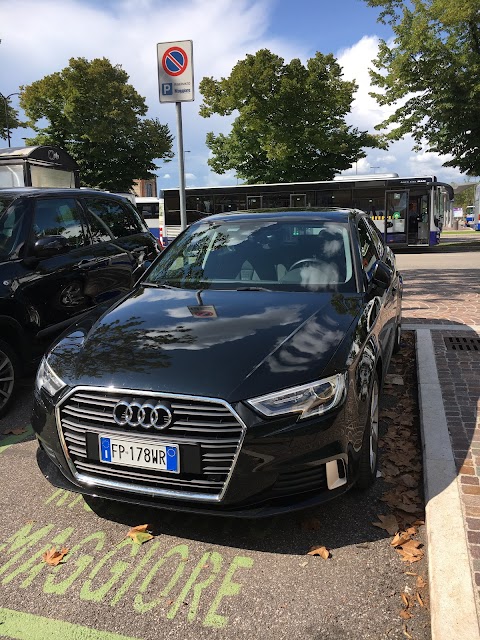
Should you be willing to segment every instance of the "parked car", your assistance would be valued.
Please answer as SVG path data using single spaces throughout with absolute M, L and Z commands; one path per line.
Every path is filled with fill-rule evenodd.
M 160 256 L 132 291 L 103 314 L 93 313 L 67 332 L 45 356 L 37 374 L 32 423 L 40 444 L 37 459 L 42 472 L 55 486 L 92 496 L 171 509 L 250 517 L 310 506 L 343 493 L 355 483 L 366 488 L 376 479 L 379 397 L 392 353 L 400 344 L 402 280 L 393 256 L 366 215 L 354 210 L 310 210 L 306 212 L 238 213 L 211 216 L 190 226 Z
M 0 190 L 0 415 L 6 412 L 12 400 L 16 383 L 20 375 L 33 362 L 37 362 L 47 347 L 58 334 L 82 314 L 102 303 L 113 302 L 115 298 L 130 290 L 136 280 L 159 253 L 158 244 L 134 208 L 121 197 L 95 190 L 18 188 Z

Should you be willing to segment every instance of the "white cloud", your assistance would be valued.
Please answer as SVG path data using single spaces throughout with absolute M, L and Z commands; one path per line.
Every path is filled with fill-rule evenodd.
M 186 158 L 186 165 L 192 176 L 189 181 L 201 185 L 237 184 L 236 175 L 232 172 L 222 175 L 213 174 L 207 163 L 209 152 L 204 143 L 207 131 L 226 132 L 230 130 L 231 118 L 213 117 L 205 119 L 198 115 L 201 98 L 197 85 L 204 76 L 212 76 L 217 79 L 228 76 L 237 61 L 262 48 L 267 48 L 289 60 L 296 56 L 304 61 L 313 54 L 311 42 L 270 37 L 275 0 L 186 0 L 181 5 L 161 0 L 120 0 L 92 5 L 82 0 L 0 0 L 0 13 L 2 17 L 0 84 L 3 94 L 15 93 L 20 85 L 25 85 L 66 67 L 71 57 L 106 57 L 114 64 L 120 64 L 130 77 L 130 81 L 140 94 L 146 98 L 150 117 L 157 117 L 169 126 L 172 133 L 176 137 L 175 106 L 160 105 L 158 99 L 156 43 L 183 39 L 193 39 L 196 92 L 196 102 L 182 104 L 184 147 L 191 151 Z M 348 124 L 370 131 L 392 111 L 379 106 L 368 94 L 370 87 L 368 69 L 377 52 L 378 38 L 366 35 L 351 47 L 337 53 L 346 79 L 355 79 L 359 86 Z M 372 172 L 371 167 L 379 167 L 375 172 L 396 171 L 402 175 L 422 167 L 429 172 L 433 166 L 439 175 L 450 175 L 452 171 L 441 168 L 441 160 L 429 154 L 430 162 L 416 162 L 410 140 L 395 143 L 387 152 L 369 150 L 367 159 L 357 162 L 357 172 Z M 177 163 L 175 158 L 171 164 L 159 166 L 159 188 L 178 185 Z M 12 145 L 22 146 L 28 132 L 19 129 L 12 132 Z M 18 99 L 13 97 L 13 105 L 18 106 Z
M 338 60 L 343 69 L 345 80 L 355 80 L 359 87 L 352 105 L 352 110 L 347 119 L 348 124 L 373 133 L 377 133 L 374 127 L 379 124 L 391 115 L 395 109 L 390 106 L 379 106 L 375 99 L 368 94 L 373 90 L 378 92 L 378 87 L 372 87 L 368 70 L 374 67 L 372 61 L 377 57 L 379 38 L 375 36 L 364 36 L 354 45 L 337 53 Z M 451 158 L 451 156 L 441 156 L 435 153 L 425 152 L 417 153 L 413 151 L 413 140 L 410 135 L 399 141 L 392 143 L 387 151 L 367 149 L 367 158 L 362 160 L 343 174 L 348 175 L 366 173 L 388 173 L 395 172 L 402 176 L 426 175 L 436 175 L 438 179 L 446 181 L 462 181 L 462 175 L 457 169 L 442 167 L 443 163 Z

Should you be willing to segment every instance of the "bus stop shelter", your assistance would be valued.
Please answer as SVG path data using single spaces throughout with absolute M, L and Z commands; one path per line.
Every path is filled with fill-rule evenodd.
M 65 151 L 59 147 L 47 146 L 0 148 L 0 188 L 11 188 L 28 186 L 39 187 L 79 188 L 80 184 L 79 168 L 75 160 Z

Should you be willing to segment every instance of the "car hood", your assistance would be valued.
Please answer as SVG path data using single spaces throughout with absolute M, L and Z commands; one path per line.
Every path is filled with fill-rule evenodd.
M 222 398 L 231 402 L 308 382 L 342 368 L 345 364 L 331 360 L 361 310 L 361 299 L 358 294 L 213 290 L 196 291 L 153 288 L 142 286 L 109 310 L 96 321 L 85 322 L 67 335 L 54 348 L 48 359 L 56 373 L 69 385 L 95 385 Z

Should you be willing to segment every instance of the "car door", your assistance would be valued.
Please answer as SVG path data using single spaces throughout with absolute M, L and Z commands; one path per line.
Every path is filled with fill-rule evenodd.
M 119 251 L 126 251 L 129 255 L 133 265 L 134 279 L 138 278 L 149 264 L 157 257 L 159 250 L 157 241 L 137 212 L 130 203 L 120 198 L 100 196 L 84 198 L 84 204 L 88 211 L 108 229 L 112 235 L 112 242 L 117 246 Z
M 387 320 L 389 332 L 389 339 L 391 343 L 392 351 L 394 347 L 397 318 L 401 318 L 401 277 L 396 267 L 396 263 L 395 256 L 390 247 L 385 244 L 379 233 L 377 228 L 369 218 L 365 217 L 363 219 L 369 230 L 377 249 L 377 253 L 379 257 L 392 271 L 392 280 L 391 285 L 386 293 L 385 300 L 385 308 L 387 312 Z
M 396 299 L 392 293 L 393 281 L 385 291 L 377 290 L 375 296 L 368 293 L 370 289 L 376 263 L 383 257 L 384 246 L 377 233 L 370 229 L 367 221 L 363 216 L 357 220 L 357 224 L 361 254 L 361 261 L 367 295 L 370 295 L 368 318 L 368 332 L 372 332 L 377 336 L 382 354 L 383 362 L 388 365 L 393 348 L 394 330 L 393 316 L 395 316 L 395 309 Z
M 38 315 L 41 334 L 53 333 L 74 320 L 78 315 L 95 306 L 114 291 L 119 295 L 120 291 L 117 282 L 111 280 L 111 257 L 101 243 L 94 243 L 86 219 L 76 198 L 62 196 L 60 197 L 40 197 L 35 199 L 33 213 L 32 224 L 28 246 L 23 264 L 26 271 L 18 280 L 17 287 L 21 289 L 19 293 Z M 39 242 L 53 237 L 58 239 L 59 250 L 52 255 L 39 255 L 38 248 Z M 126 285 L 122 290 L 129 290 Z

